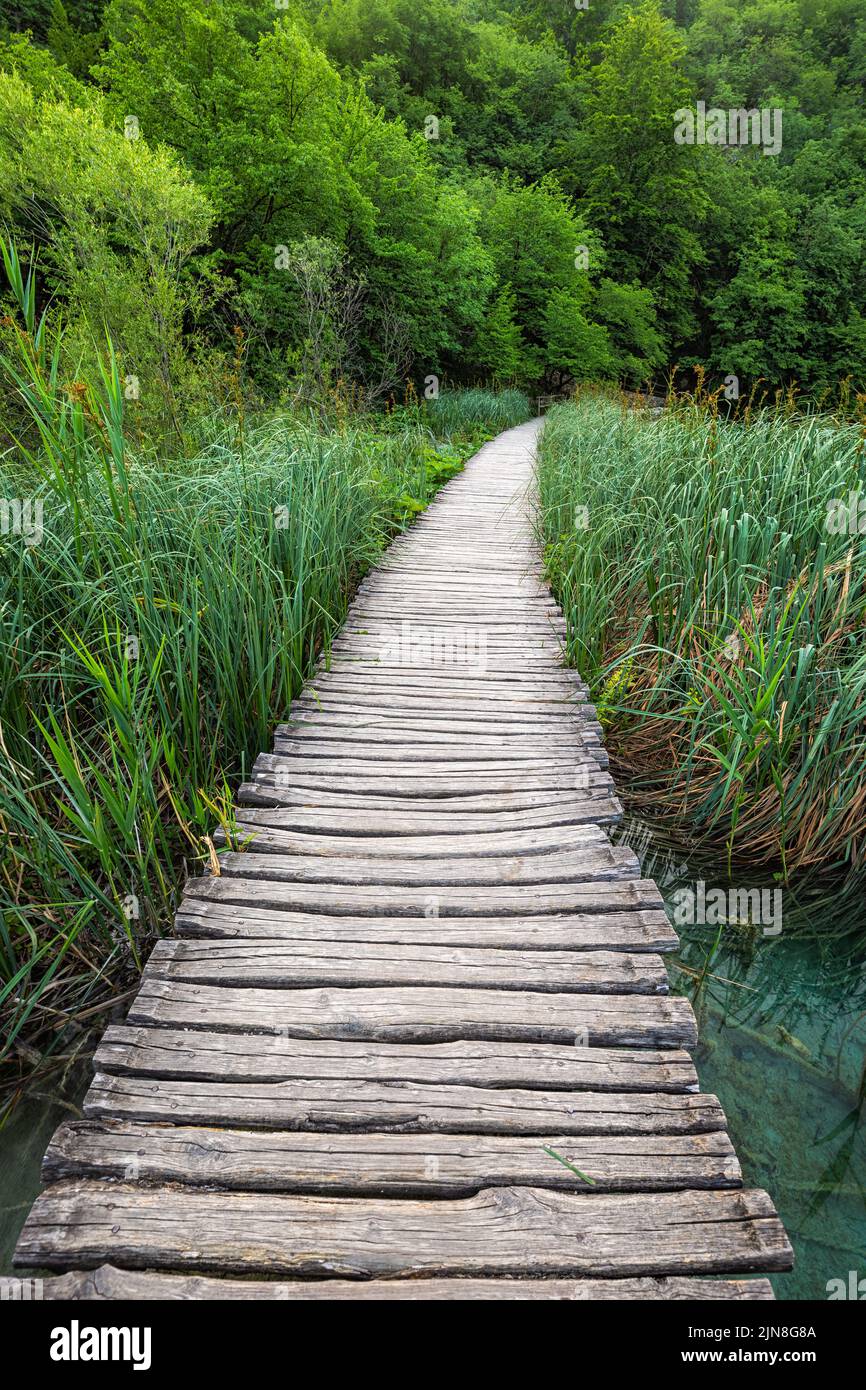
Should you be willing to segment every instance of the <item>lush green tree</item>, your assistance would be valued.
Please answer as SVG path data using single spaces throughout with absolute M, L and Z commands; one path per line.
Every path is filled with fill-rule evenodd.
M 640 385 L 652 378 L 665 361 L 663 338 L 658 328 L 652 293 L 638 283 L 620 284 L 604 276 L 596 288 L 593 301 L 594 314 L 605 327 L 610 344 L 611 364 L 609 375 L 633 385 Z
M 485 375 L 495 382 L 509 383 L 522 380 L 524 375 L 524 347 L 522 331 L 517 319 L 517 303 L 513 288 L 508 282 L 499 287 L 491 302 L 475 343 L 474 359 Z
M 705 255 L 699 231 L 708 204 L 700 173 L 699 150 L 673 142 L 673 113 L 690 103 L 691 94 L 682 70 L 684 47 L 674 28 L 652 1 L 624 14 L 601 46 L 602 59 L 591 72 L 583 122 L 574 140 L 570 163 L 572 186 L 592 224 L 603 232 L 609 269 L 616 279 L 631 283 L 637 281 L 652 291 L 661 325 L 672 343 L 688 338 L 697 328 L 691 285 L 692 274 Z
M 390 116 L 404 119 L 410 130 L 424 131 L 430 116 L 439 123 L 433 147 L 443 166 L 454 170 L 467 162 L 515 172 L 530 182 L 552 168 L 557 146 L 567 138 L 577 116 L 577 91 L 570 79 L 567 53 L 549 33 L 532 42 L 497 15 L 495 19 L 478 19 L 472 10 L 450 0 L 434 0 L 420 8 L 413 0 L 328 0 L 315 26 L 315 34 L 337 65 L 363 77 L 371 96 Z
M 511 175 L 499 179 L 492 177 L 477 182 L 472 189 L 481 206 L 481 236 L 491 254 L 498 283 L 512 285 L 516 317 L 524 336 L 523 371 L 528 380 L 540 379 L 548 367 L 545 329 L 551 297 L 558 292 L 573 293 L 579 285 L 584 296 L 588 293 L 588 270 L 578 267 L 579 249 L 589 240 L 584 223 L 579 221 L 564 194 L 551 177 L 527 186 Z
M 557 151 L 569 138 L 578 116 L 578 91 L 571 79 L 566 53 L 550 39 L 532 44 L 500 23 L 482 22 L 472 28 L 477 47 L 467 63 L 466 86 L 467 100 L 461 112 L 454 112 L 455 127 L 471 163 L 513 172 L 529 183 L 553 169 Z
M 568 288 L 560 287 L 553 290 L 547 300 L 543 320 L 543 350 L 545 378 L 549 384 L 558 387 L 567 386 L 578 380 L 590 381 L 610 379 L 614 376 L 614 362 L 609 337 L 602 326 L 586 317 L 587 295 L 576 287 Z
M 0 71 L 19 75 L 36 96 L 61 98 L 72 104 L 84 107 L 96 103 L 99 97 L 94 89 L 76 78 L 64 64 L 58 63 L 50 51 L 32 41 L 29 34 L 16 33 L 0 44 Z
M 92 7 L 88 7 L 92 28 L 83 29 L 71 21 L 69 10 L 62 0 L 51 0 L 50 19 L 46 36 L 47 45 L 56 58 L 76 76 L 85 79 L 97 56 L 101 41 L 101 32 L 98 26 L 99 19 L 98 10 L 95 14 Z M 84 18 L 79 5 L 79 19 Z
M 131 398 L 139 400 L 143 415 L 162 426 L 175 426 L 189 380 L 188 355 L 183 340 L 184 318 L 195 307 L 195 295 L 184 275 L 192 251 L 207 239 L 211 216 L 206 198 L 167 150 L 153 150 L 143 141 L 132 141 L 105 124 L 98 102 L 83 108 L 36 95 L 18 74 L 0 74 L 0 219 L 22 245 L 34 244 L 50 291 L 63 299 L 68 357 L 66 369 L 74 372 L 80 358 L 92 362 L 104 352 L 106 331 L 111 335 L 131 384 Z
M 466 195 L 438 180 L 426 140 L 385 117 L 355 84 L 343 80 L 294 14 L 282 15 L 252 43 L 237 21 L 246 12 L 233 3 L 162 0 L 142 8 L 135 0 L 114 0 L 106 19 L 113 40 L 99 71 L 118 119 L 134 112 L 149 139 L 171 144 L 195 170 L 217 209 L 216 264 L 240 289 L 239 305 L 253 344 L 253 360 L 273 388 L 286 380 L 285 355 L 297 347 L 297 291 L 291 277 L 281 273 L 279 250 L 309 236 L 323 237 L 346 250 L 348 262 L 367 288 L 359 359 L 378 377 L 396 334 L 422 372 L 444 370 L 482 320 L 491 283 L 489 260 L 475 233 L 476 215 Z

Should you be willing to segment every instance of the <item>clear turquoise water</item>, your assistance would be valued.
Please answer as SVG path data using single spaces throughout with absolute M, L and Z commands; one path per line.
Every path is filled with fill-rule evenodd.
M 824 1300 L 829 1279 L 847 1279 L 851 1269 L 866 1279 L 866 1142 L 864 1070 L 866 1066 L 866 975 L 860 927 L 861 955 L 854 955 L 853 942 L 827 939 L 847 922 L 833 921 L 833 899 L 820 906 L 795 905 L 785 894 L 781 936 L 766 938 L 735 927 L 725 929 L 714 955 L 717 927 L 680 926 L 681 951 L 668 959 L 673 989 L 692 998 L 699 1018 L 700 1044 L 694 1055 L 703 1089 L 720 1097 L 748 1185 L 764 1187 L 771 1193 L 795 1251 L 795 1271 L 772 1279 L 778 1299 Z M 627 820 L 617 837 L 638 852 L 645 876 L 655 878 L 669 905 L 675 889 L 701 878 L 710 886 L 727 884 L 706 867 L 658 850 L 643 825 Z M 738 886 L 760 886 L 760 880 L 740 875 Z M 707 968 L 702 986 L 697 978 Z

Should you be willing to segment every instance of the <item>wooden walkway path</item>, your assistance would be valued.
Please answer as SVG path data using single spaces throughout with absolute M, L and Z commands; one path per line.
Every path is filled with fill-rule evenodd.
M 191 881 L 177 916 L 177 936 L 156 946 L 125 1024 L 106 1030 L 82 1120 L 62 1124 L 45 1156 L 44 1187 L 22 1231 L 15 1263 L 66 1272 L 45 1282 L 46 1296 L 93 1298 L 772 1298 L 767 1279 L 708 1278 L 791 1268 L 791 1249 L 767 1193 L 745 1190 L 718 1099 L 701 1093 L 688 1049 L 697 1039 L 689 1001 L 670 995 L 662 955 L 677 945 L 655 884 L 642 880 L 634 853 L 611 845 L 606 829 L 620 815 L 595 714 L 582 681 L 559 664 L 563 619 L 544 585 L 528 505 L 537 422 L 507 432 L 481 450 L 363 584 L 326 669 L 318 673 L 241 790 L 238 822 L 253 839 L 247 850 L 221 856 L 221 875 Z

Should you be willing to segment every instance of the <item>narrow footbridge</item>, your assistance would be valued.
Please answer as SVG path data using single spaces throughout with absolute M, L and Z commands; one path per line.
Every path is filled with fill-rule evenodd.
M 363 584 L 327 663 L 309 683 L 238 797 L 242 840 L 220 856 L 220 873 L 188 883 L 173 936 L 155 947 L 126 1022 L 105 1031 L 82 1118 L 62 1124 L 44 1157 L 44 1185 L 17 1244 L 17 1266 L 58 1271 L 43 1287 L 52 1298 L 425 1299 L 771 1299 L 768 1272 L 791 1268 L 792 1252 L 769 1195 L 745 1188 L 718 1099 L 701 1091 L 690 1055 L 697 1029 L 689 1001 L 670 994 L 662 954 L 677 947 L 655 883 L 643 880 L 633 851 L 611 843 L 607 830 L 621 815 L 586 685 L 560 662 L 565 623 L 543 580 L 530 511 L 536 422 L 507 432 L 476 454 Z

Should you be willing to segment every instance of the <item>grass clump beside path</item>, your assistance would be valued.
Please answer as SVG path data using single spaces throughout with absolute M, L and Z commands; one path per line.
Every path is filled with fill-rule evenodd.
M 445 434 L 464 431 L 480 426 L 498 433 L 524 423 L 533 414 L 528 397 L 524 392 L 512 388 L 495 392 L 479 387 L 443 392 L 426 407 L 432 428 Z
M 540 443 L 540 500 L 548 570 L 568 621 L 569 657 L 588 680 L 606 726 L 621 785 L 632 807 L 662 817 L 689 842 L 723 846 L 729 862 L 765 867 L 785 883 L 815 870 L 834 871 L 848 888 L 862 879 L 866 836 L 866 467 L 863 429 L 821 416 L 798 417 L 785 410 L 757 412 L 747 423 L 724 422 L 710 409 L 677 406 L 655 419 L 614 400 L 592 397 L 552 411 Z

